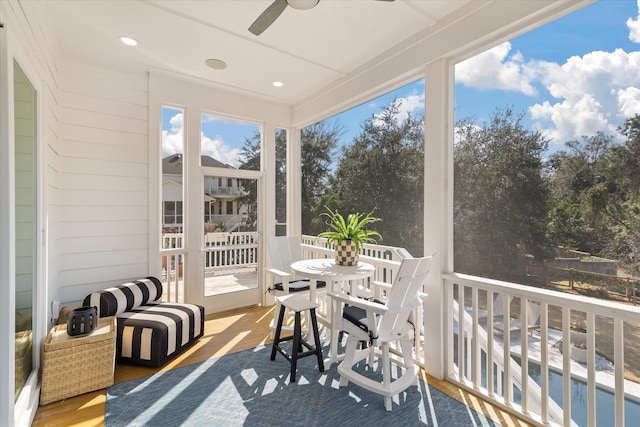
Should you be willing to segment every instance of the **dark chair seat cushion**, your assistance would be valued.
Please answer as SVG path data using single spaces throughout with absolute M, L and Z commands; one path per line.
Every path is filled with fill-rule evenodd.
M 348 305 L 344 307 L 343 314 L 343 318 L 347 320 L 354 325 L 366 332 L 369 331 L 367 319 L 367 314 L 366 310 L 356 306 L 348 306 Z M 374 302 L 382 303 L 376 300 Z
M 296 280 L 298 281 L 293 281 L 289 283 L 289 293 L 301 292 L 310 290 L 310 280 Z M 278 291 L 284 291 L 283 283 L 274 283 L 274 289 Z M 316 281 L 316 289 L 318 289 L 326 287 L 326 282 L 322 281 Z

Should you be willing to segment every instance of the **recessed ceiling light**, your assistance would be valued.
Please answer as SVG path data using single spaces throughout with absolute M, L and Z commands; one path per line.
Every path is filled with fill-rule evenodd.
M 277 81 L 275 81 L 271 84 L 276 87 L 281 87 L 283 86 L 283 82 Z
M 209 67 L 213 69 L 217 69 L 219 70 L 224 69 L 228 66 L 227 65 L 224 61 L 217 59 L 206 59 L 205 64 Z
M 130 37 L 125 36 L 121 36 L 120 39 L 120 41 L 126 45 L 131 46 L 135 46 L 138 44 L 137 40 L 134 39 Z

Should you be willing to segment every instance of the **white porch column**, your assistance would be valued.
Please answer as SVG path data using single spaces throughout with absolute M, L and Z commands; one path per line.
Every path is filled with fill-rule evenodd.
M 453 108 L 454 100 L 453 93 L 454 77 L 453 66 L 449 60 L 439 60 L 427 65 L 425 72 L 425 111 L 424 210 L 424 255 L 436 254 L 425 289 L 429 296 L 426 303 L 424 324 L 425 346 L 425 366 L 428 373 L 441 380 L 445 375 L 445 353 L 447 337 L 445 329 L 445 295 L 441 273 L 451 271 L 453 267 L 453 217 L 452 213 L 453 189 L 452 181 L 453 177 Z
M 287 156 L 286 160 L 287 172 L 286 180 L 287 196 L 287 235 L 302 235 L 301 224 L 302 183 L 301 156 L 301 128 L 290 128 L 287 133 Z
M 262 213 L 259 217 L 261 221 L 258 228 L 267 238 L 275 235 L 276 213 L 275 193 L 276 183 L 276 129 L 273 124 L 268 123 L 263 126 L 262 135 L 262 141 L 261 160 L 263 164 L 261 168 L 265 173 L 263 182 L 259 194 L 262 200 L 259 200 L 259 206 L 263 207 Z M 266 239 L 262 239 L 261 249 L 266 250 Z
M 184 150 L 182 167 L 183 179 L 182 185 L 183 207 L 183 233 L 184 237 L 183 246 L 187 252 L 185 258 L 184 283 L 189 285 L 184 287 L 184 301 L 203 305 L 205 292 L 204 285 L 204 260 L 200 249 L 203 245 L 203 205 L 201 201 L 204 193 L 204 182 L 202 173 L 200 169 L 201 149 L 201 109 L 186 107 L 184 111 L 183 150 Z

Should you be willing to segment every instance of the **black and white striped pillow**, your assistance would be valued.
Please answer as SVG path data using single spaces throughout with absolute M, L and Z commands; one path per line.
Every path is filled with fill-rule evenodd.
M 86 297 L 83 302 L 83 306 L 92 306 L 97 307 L 98 317 L 104 317 L 113 316 L 133 309 L 140 306 L 160 299 L 162 295 L 162 284 L 156 277 L 148 277 L 145 279 L 141 279 L 99 291 L 91 294 Z

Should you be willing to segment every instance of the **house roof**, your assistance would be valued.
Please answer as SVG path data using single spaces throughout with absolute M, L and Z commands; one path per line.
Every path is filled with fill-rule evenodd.
M 175 154 L 170 156 L 163 158 L 162 165 L 162 171 L 163 175 L 177 175 L 182 174 L 182 161 L 181 154 Z M 210 167 L 225 168 L 235 169 L 233 166 L 223 163 L 209 156 L 203 155 L 201 157 L 201 165 L 206 167 Z
M 420 77 L 425 64 L 446 56 L 464 57 L 591 2 L 587 0 L 488 0 L 322 0 L 311 10 L 298 10 L 288 5 L 278 19 L 258 37 L 248 31 L 249 26 L 271 4 L 273 0 L 108 0 L 57 0 L 45 3 L 58 37 L 61 52 L 176 76 L 186 77 L 203 83 L 249 94 L 291 106 L 293 114 L 300 115 L 299 121 L 338 109 L 344 109 Z M 207 59 L 219 59 L 227 64 L 227 69 L 213 69 L 204 64 Z M 122 35 L 133 37 L 140 43 L 134 48 L 124 45 L 117 39 Z M 279 80 L 285 85 L 278 88 L 271 85 Z

